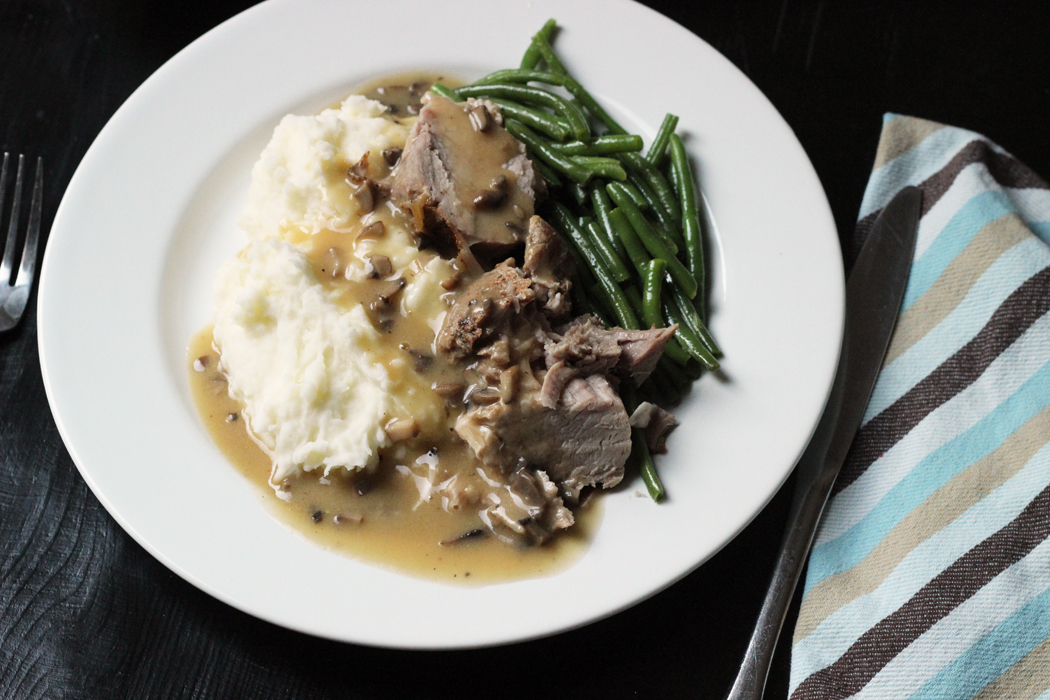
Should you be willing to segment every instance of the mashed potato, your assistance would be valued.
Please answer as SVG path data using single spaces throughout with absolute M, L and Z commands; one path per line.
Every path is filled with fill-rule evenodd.
M 315 115 L 288 115 L 283 118 L 253 169 L 248 205 L 239 222 L 250 238 L 260 240 L 275 236 L 296 238 L 295 234 L 315 234 L 323 229 L 345 230 L 358 214 L 345 178 L 348 166 L 359 161 L 366 151 L 376 160 L 382 159 L 382 150 L 403 147 L 409 131 L 407 127 L 388 118 L 383 105 L 359 95 L 351 95 L 336 109 L 327 109 Z
M 275 485 L 302 470 L 369 469 L 377 463 L 377 449 L 391 444 L 385 428 L 398 419 L 415 420 L 423 429 L 432 428 L 445 419 L 443 402 L 405 362 L 404 353 L 391 351 L 357 299 L 347 293 L 347 285 L 331 285 L 318 277 L 318 260 L 332 240 L 346 241 L 346 257 L 335 272 L 351 281 L 365 279 L 371 272 L 370 256 L 386 256 L 393 268 L 390 278 L 403 278 L 407 283 L 400 296 L 401 316 L 411 315 L 432 331 L 439 328 L 446 307 L 441 282 L 455 272 L 446 260 L 421 256 L 413 237 L 393 211 L 359 212 L 346 177 L 347 168 L 369 152 L 379 160 L 384 149 L 403 147 L 409 129 L 386 116 L 382 104 L 352 95 L 337 109 L 328 109 L 315 116 L 285 116 L 253 170 L 249 201 L 240 222 L 251 243 L 219 271 L 214 288 L 214 337 L 232 397 L 244 403 L 243 413 L 254 435 L 271 453 L 274 464 L 271 480 Z M 384 236 L 356 240 L 361 228 L 376 221 L 384 221 Z
M 301 469 L 361 468 L 373 465 L 376 449 L 387 441 L 381 424 L 391 412 L 387 371 L 369 357 L 368 348 L 379 340 L 360 305 L 344 309 L 318 281 L 304 255 L 289 244 L 272 239 L 253 244 L 223 268 L 216 282 L 215 335 L 232 394 L 246 402 L 245 415 L 255 435 L 274 453 L 275 469 L 271 480 L 279 481 Z

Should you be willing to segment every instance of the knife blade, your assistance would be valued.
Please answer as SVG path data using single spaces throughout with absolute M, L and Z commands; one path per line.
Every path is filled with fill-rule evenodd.
M 824 506 L 862 420 L 900 311 L 914 253 L 923 192 L 911 186 L 902 189 L 879 214 L 847 280 L 844 337 L 836 376 L 828 403 L 807 449 L 798 463 L 796 490 L 772 579 L 743 662 L 726 700 L 759 700 L 763 695 L 769 668 L 783 623 Z

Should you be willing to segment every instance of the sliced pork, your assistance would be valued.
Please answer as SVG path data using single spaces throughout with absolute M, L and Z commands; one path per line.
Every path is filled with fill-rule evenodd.
M 490 103 L 472 101 L 460 104 L 430 93 L 388 183 L 393 200 L 413 210 L 422 235 L 440 248 L 467 249 L 487 268 L 513 254 L 525 240 L 529 220 L 533 213 L 536 196 L 543 192 L 543 183 L 526 155 L 525 147 L 504 129 L 498 109 Z

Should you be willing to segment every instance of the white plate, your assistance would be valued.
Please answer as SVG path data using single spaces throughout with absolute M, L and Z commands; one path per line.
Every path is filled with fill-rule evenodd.
M 389 647 L 448 648 L 497 644 L 555 633 L 609 615 L 658 591 L 693 570 L 738 533 L 774 494 L 801 453 L 823 407 L 836 363 L 843 315 L 843 281 L 835 227 L 818 179 L 791 130 L 761 93 L 722 56 L 684 28 L 627 0 L 397 1 L 272 0 L 229 20 L 183 50 L 145 82 L 109 121 L 80 164 L 55 219 L 44 262 L 38 302 L 39 345 L 45 385 L 63 440 L 88 484 L 113 517 L 143 546 L 180 576 L 235 607 L 280 625 L 329 638 Z M 640 481 L 607 498 L 604 521 L 591 548 L 580 562 L 556 576 L 478 588 L 452 587 L 401 576 L 322 550 L 275 522 L 260 504 L 257 492 L 222 458 L 197 420 L 182 367 L 189 337 L 209 319 L 211 275 L 244 241 L 233 223 L 245 199 L 251 165 L 282 114 L 317 110 L 374 76 L 427 67 L 470 78 L 518 63 L 531 35 L 552 15 L 564 27 L 556 46 L 571 70 L 613 112 L 650 138 L 667 110 L 679 114 L 710 210 L 714 268 L 713 329 L 725 352 L 726 381 L 705 376 L 678 414 L 683 422 L 658 466 L 671 498 L 659 507 L 640 495 Z

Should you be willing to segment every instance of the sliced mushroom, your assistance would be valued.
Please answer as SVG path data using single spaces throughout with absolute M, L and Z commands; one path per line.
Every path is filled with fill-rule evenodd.
M 483 105 L 478 105 L 471 108 L 468 113 L 471 125 L 475 131 L 482 133 L 486 132 L 492 127 L 492 119 L 488 110 Z
M 358 186 L 352 195 L 357 204 L 359 214 L 364 215 L 372 212 L 375 208 L 377 197 L 377 192 L 375 183 L 370 180 L 364 180 Z
M 359 185 L 364 183 L 367 179 L 368 175 L 369 159 L 370 154 L 367 150 L 358 162 L 350 166 L 347 172 L 347 178 L 353 184 Z
M 376 295 L 374 299 L 369 305 L 369 309 L 374 312 L 379 313 L 385 312 L 391 310 L 393 306 L 394 300 L 407 283 L 403 277 L 392 280 L 382 281 L 377 284 Z
M 372 255 L 364 257 L 371 269 L 370 276 L 375 279 L 384 278 L 392 274 L 393 268 L 390 258 L 382 255 Z
M 398 418 L 389 422 L 384 428 L 387 435 L 393 442 L 399 442 L 413 438 L 419 435 L 420 431 L 420 427 L 415 418 Z
M 373 239 L 377 239 L 382 238 L 385 234 L 385 224 L 381 221 L 374 221 L 363 228 L 356 240 Z

